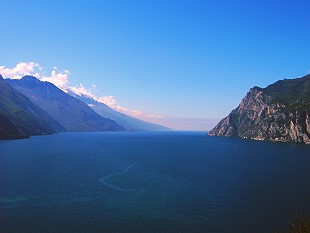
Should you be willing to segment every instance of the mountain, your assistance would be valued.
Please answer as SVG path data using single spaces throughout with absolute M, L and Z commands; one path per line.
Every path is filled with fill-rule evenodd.
M 112 109 L 106 105 L 100 102 L 89 96 L 88 96 L 81 94 L 76 93 L 72 91 L 68 91 L 68 95 L 69 94 L 83 101 L 84 102 L 100 115 L 106 118 L 109 118 L 115 121 L 119 124 L 123 126 L 127 131 L 153 131 L 166 130 L 170 130 L 169 128 L 159 125 L 151 123 L 141 120 L 135 118 L 119 112 Z
M 20 129 L 11 122 L 6 116 L 2 115 L 0 115 L 0 139 L 14 139 L 21 138 L 25 138 L 28 136 L 24 133 L 23 133 L 21 129 Z
M 26 138 L 35 135 L 39 135 L 50 134 L 62 129 L 63 129 L 61 125 L 57 122 L 47 113 L 38 106 L 30 101 L 31 100 L 21 93 L 9 85 L 0 74 L 0 139 Z
M 83 102 L 64 92 L 55 86 L 55 85 L 48 82 L 43 82 L 32 76 L 26 76 L 21 79 L 8 79 L 6 80 L 9 84 L 28 97 L 31 101 L 39 106 L 49 114 L 64 127 L 66 131 L 111 131 L 124 130 L 123 127 L 112 120 L 104 118 L 91 109 L 88 105 Z
M 310 144 L 310 74 L 303 77 L 295 79 L 286 79 L 278 81 L 270 85 L 265 88 L 253 87 L 242 100 L 239 106 L 235 109 L 226 117 L 219 122 L 208 134 L 211 136 L 236 136 L 242 138 L 286 142 L 293 142 Z

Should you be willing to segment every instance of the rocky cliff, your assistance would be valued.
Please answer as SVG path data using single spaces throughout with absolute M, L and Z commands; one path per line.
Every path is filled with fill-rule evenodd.
M 253 87 L 242 100 L 239 106 L 235 109 L 226 117 L 219 122 L 208 134 L 211 136 L 234 136 L 247 139 L 264 140 L 284 142 L 293 142 L 310 144 L 310 74 L 301 78 L 295 79 L 285 79 L 272 84 L 265 88 Z

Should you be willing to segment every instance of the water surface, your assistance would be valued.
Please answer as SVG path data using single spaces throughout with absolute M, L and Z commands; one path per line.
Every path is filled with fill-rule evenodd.
M 297 214 L 310 213 L 310 146 L 289 144 L 260 142 L 231 138 L 207 137 L 204 132 L 137 132 L 135 133 L 61 133 L 49 136 L 34 137 L 24 140 L 0 141 L 0 228 L 2 232 L 162 232 L 282 232 L 288 225 L 288 220 L 294 219 Z

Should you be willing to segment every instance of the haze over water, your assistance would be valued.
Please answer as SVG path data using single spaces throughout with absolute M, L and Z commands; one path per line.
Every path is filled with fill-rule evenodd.
M 24 140 L 0 141 L 0 226 L 1 232 L 174 232 L 281 232 L 288 227 L 288 220 L 296 218 L 296 214 L 309 213 L 310 209 L 309 197 L 310 193 L 310 147 L 305 145 L 273 143 L 244 140 L 233 138 L 209 137 L 203 132 L 136 132 L 134 133 L 61 133 L 49 136 L 34 137 Z

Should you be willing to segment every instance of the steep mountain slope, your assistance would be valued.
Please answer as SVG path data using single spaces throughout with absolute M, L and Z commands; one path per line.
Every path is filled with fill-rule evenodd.
M 104 117 L 109 118 L 115 121 L 119 124 L 123 126 L 127 131 L 153 131 L 166 130 L 170 130 L 169 128 L 159 125 L 140 120 L 119 112 L 112 109 L 106 105 L 88 96 L 75 93 L 72 91 L 68 91 L 68 95 L 69 94 L 83 101 L 84 102 L 100 115 Z
M 301 78 L 295 79 L 287 79 L 279 81 L 264 88 L 255 87 L 251 89 L 243 99 L 238 107 L 232 111 L 229 115 L 219 122 L 209 133 L 210 136 L 234 136 L 251 139 L 276 141 L 305 143 L 310 144 L 310 74 Z
M 44 111 L 36 105 L 31 102 L 27 97 L 9 85 L 0 74 L 0 139 L 13 138 L 24 138 L 29 137 L 32 135 L 37 135 L 50 134 L 55 132 L 58 130 L 63 130 L 63 127 Z
M 12 139 L 25 138 L 29 136 L 31 135 L 27 135 L 20 129 L 11 122 L 6 116 L 2 115 L 0 115 L 0 139 Z
M 83 102 L 71 96 L 59 89 L 54 85 L 48 82 L 43 82 L 31 76 L 26 76 L 19 80 L 7 80 L 8 83 L 28 97 L 31 101 L 35 103 L 48 113 L 55 119 L 68 131 L 108 131 L 123 130 L 123 127 L 118 124 L 114 121 L 104 118 L 99 115 Z

